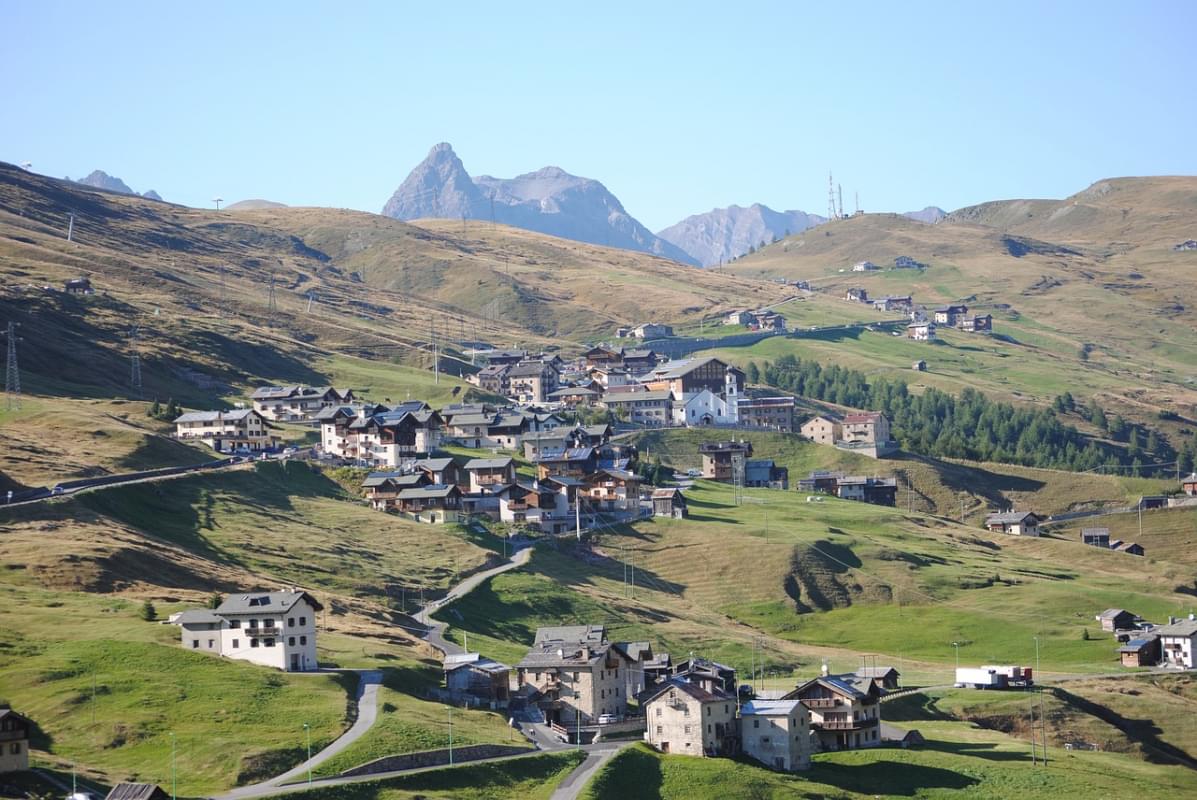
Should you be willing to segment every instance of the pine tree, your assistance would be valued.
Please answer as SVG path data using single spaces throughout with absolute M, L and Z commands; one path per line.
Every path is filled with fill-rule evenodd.
M 1090 401 L 1089 406 L 1089 421 L 1095 426 L 1103 431 L 1107 431 L 1109 424 L 1104 411 L 1095 401 Z
M 154 418 L 159 418 L 161 415 L 161 406 L 156 397 L 147 412 L 147 416 Z
M 755 362 L 750 361 L 747 366 L 746 371 L 746 379 L 749 384 L 759 384 L 761 379 L 760 370 Z
M 140 618 L 145 621 L 154 621 L 157 617 L 156 609 L 151 600 L 147 599 L 142 605 L 139 611 Z

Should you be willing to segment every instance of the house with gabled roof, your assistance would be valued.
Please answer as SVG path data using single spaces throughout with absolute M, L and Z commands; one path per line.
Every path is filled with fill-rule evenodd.
M 640 488 L 643 480 L 639 475 L 626 470 L 610 468 L 601 468 L 584 476 L 585 487 L 582 491 L 586 508 L 594 511 L 639 514 Z
M 527 360 L 511 366 L 506 376 L 509 387 L 507 395 L 523 403 L 544 403 L 549 394 L 558 388 L 560 376 L 560 369 L 549 361 L 535 361 Z
M 12 772 L 25 771 L 29 769 L 29 744 L 34 725 L 29 718 L 7 707 L 0 707 L 0 775 Z
M 853 675 L 832 675 L 826 674 L 800 685 L 782 699 L 799 699 L 810 711 L 810 725 L 818 739 L 821 750 L 830 751 L 866 748 L 880 746 L 880 687 L 874 679 L 857 677 Z
M 469 652 L 458 654 L 446 654 L 443 663 L 446 687 L 452 697 L 459 699 L 465 697 L 491 702 L 500 707 L 505 706 L 509 698 L 510 666 L 483 656 L 476 652 Z
M 781 700 L 755 699 L 741 705 L 739 726 L 742 752 L 769 768 L 787 772 L 806 770 L 810 767 L 811 733 L 811 713 L 799 699 Z
M 257 388 L 251 395 L 252 408 L 268 420 L 288 422 L 305 422 L 312 421 L 320 410 L 333 406 L 352 404 L 355 398 L 351 389 L 339 390 L 331 386 L 286 385 L 288 386 L 265 386 Z
M 170 623 L 180 625 L 183 648 L 289 671 L 309 671 L 318 668 L 316 645 L 316 614 L 324 608 L 311 594 L 298 589 L 280 591 L 240 593 L 227 596 L 216 609 L 192 609 L 172 616 Z
M 231 452 L 238 450 L 260 451 L 272 448 L 278 439 L 270 433 L 269 425 L 262 415 L 253 409 L 237 409 L 230 411 L 199 411 L 184 413 L 175 419 L 176 437 L 181 440 L 196 440 L 201 441 L 219 452 Z
M 959 318 L 963 317 L 968 312 L 968 306 L 961 304 L 951 304 L 938 307 L 933 310 L 933 321 L 938 325 L 943 325 L 949 327 L 955 327 Z
M 431 480 L 425 472 L 420 471 L 406 473 L 390 471 L 392 472 L 370 472 L 363 481 L 362 486 L 363 493 L 370 506 L 376 510 L 385 511 L 394 510 L 398 495 L 402 490 L 429 484 Z
M 429 484 L 422 486 L 411 487 L 400 490 L 395 497 L 394 509 L 403 516 L 414 521 L 432 524 L 457 523 L 462 506 L 461 492 L 457 485 Z
M 106 795 L 105 800 L 170 800 L 171 796 L 156 784 L 133 782 L 119 782 Z
M 625 685 L 628 663 L 626 657 L 608 641 L 603 626 L 565 626 L 538 629 L 534 643 L 522 660 L 516 666 L 517 684 L 524 695 L 531 697 L 548 722 L 568 727 L 579 724 L 592 725 L 604 714 L 622 715 L 627 707 Z
M 1197 621 L 1191 613 L 1188 619 L 1178 621 L 1173 618 L 1167 625 L 1154 629 L 1153 633 L 1157 634 L 1160 638 L 1162 658 L 1160 665 L 1185 669 L 1194 669 L 1197 655 Z
M 646 742 L 662 753 L 703 757 L 730 756 L 739 752 L 739 739 L 736 715 L 737 701 L 734 695 L 711 690 L 676 675 L 663 682 L 643 704 L 646 718 Z
M 1000 532 L 1013 535 L 1028 536 L 1039 536 L 1039 525 L 1041 518 L 1033 512 L 1022 511 L 1024 512 L 1011 511 L 992 514 L 986 518 L 985 527 L 992 532 Z
M 516 478 L 516 472 L 514 460 L 509 456 L 497 456 L 489 458 L 477 458 L 468 460 L 461 466 L 460 471 L 468 480 L 468 492 L 480 492 L 490 487 L 507 485 L 513 483 Z
M 597 467 L 597 455 L 594 447 L 567 447 L 561 450 L 542 449 L 541 454 L 535 461 L 538 478 L 542 479 L 552 476 L 562 475 L 582 479 L 594 472 Z

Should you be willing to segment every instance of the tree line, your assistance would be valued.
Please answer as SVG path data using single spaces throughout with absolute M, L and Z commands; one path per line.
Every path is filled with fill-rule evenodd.
M 1085 471 L 1105 466 L 1129 467 L 1135 475 L 1142 468 L 1144 451 L 1160 452 L 1165 446 L 1153 431 L 1148 442 L 1142 442 L 1142 431 L 1119 417 L 1110 420 L 1098 409 L 1106 426 L 1114 425 L 1124 432 L 1129 446 L 1125 449 L 1087 437 L 1072 425 L 1064 423 L 1057 412 L 1077 407 L 1071 397 L 1059 400 L 1055 407 L 1031 408 L 992 400 L 972 388 L 965 388 L 957 397 L 932 387 L 914 395 L 903 380 L 880 378 L 869 381 L 864 373 L 836 365 L 827 366 L 788 354 L 761 367 L 750 362 L 745 370 L 749 383 L 763 383 L 806 397 L 845 406 L 881 411 L 890 419 L 893 436 L 904 450 L 929 456 L 1017 464 L 1026 466 Z

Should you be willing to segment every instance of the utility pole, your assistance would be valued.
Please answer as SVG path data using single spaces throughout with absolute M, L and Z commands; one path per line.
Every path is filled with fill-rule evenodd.
M 227 317 L 226 298 L 226 282 L 225 277 L 226 267 L 222 264 L 219 269 L 219 287 L 218 314 L 219 318 L 223 319 Z
M 435 318 L 430 318 L 431 332 L 431 336 L 433 348 L 434 364 L 434 383 L 439 386 L 439 353 L 436 335 Z
M 131 377 L 130 386 L 132 395 L 136 399 L 142 399 L 143 392 L 140 356 L 138 348 L 139 336 L 139 324 L 135 323 L 130 333 L 131 345 Z
M 19 369 L 17 357 L 17 346 L 18 338 L 16 334 L 17 323 L 10 321 L 7 326 L 6 334 L 7 342 L 6 383 L 6 406 L 8 410 L 19 410 L 21 406 L 21 390 Z
M 303 727 L 305 729 L 307 741 L 307 759 L 308 785 L 311 786 L 312 782 L 311 755 L 311 731 L 310 724 L 305 722 Z
M 267 325 L 270 329 L 274 327 L 275 319 L 275 315 L 277 311 L 276 293 L 275 286 L 275 275 L 273 271 L 270 274 L 268 292 Z
M 177 800 L 177 782 L 176 759 L 176 737 L 174 731 L 170 732 L 171 748 L 171 766 L 172 800 Z
M 69 217 L 68 230 L 68 243 L 71 243 L 73 240 L 73 229 L 75 217 L 75 213 L 70 213 Z
M 449 748 L 449 765 L 453 766 L 454 762 L 453 753 L 453 740 L 452 717 L 452 706 L 448 706 L 448 722 Z
M 582 498 L 580 487 L 575 486 L 575 500 L 576 522 L 576 539 L 580 542 L 581 534 L 580 513 Z
M 1035 718 L 1035 704 L 1033 699 L 1030 706 L 1031 749 L 1033 766 L 1038 766 L 1037 753 L 1037 743 L 1038 735 Z

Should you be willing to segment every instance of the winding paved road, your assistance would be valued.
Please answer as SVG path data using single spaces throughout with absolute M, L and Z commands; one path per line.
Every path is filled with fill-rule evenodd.
M 346 749 L 364 735 L 373 725 L 377 717 L 377 696 L 383 673 L 373 670 L 356 671 L 360 678 L 356 696 L 357 716 L 351 728 L 314 756 L 282 774 L 262 782 L 237 788 L 215 798 L 215 800 L 243 800 L 305 790 L 309 786 L 305 779 L 309 769 L 313 769 Z M 422 638 L 445 655 L 463 653 L 463 648 L 443 638 L 447 623 L 431 620 L 431 614 L 445 605 L 467 594 L 489 578 L 527 564 L 531 554 L 531 547 L 526 547 L 515 552 L 509 560 L 498 566 L 472 575 L 451 588 L 443 598 L 426 603 L 412 619 L 427 627 Z M 378 779 L 427 770 L 414 769 L 363 776 L 330 778 L 312 781 L 311 786 L 317 788 Z M 535 749 L 529 753 L 497 760 L 526 757 L 544 751 Z M 449 767 L 439 766 L 427 769 L 443 769 Z M 289 781 L 300 781 L 288 785 Z

